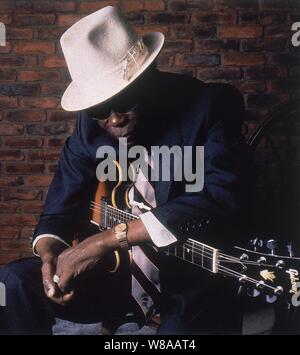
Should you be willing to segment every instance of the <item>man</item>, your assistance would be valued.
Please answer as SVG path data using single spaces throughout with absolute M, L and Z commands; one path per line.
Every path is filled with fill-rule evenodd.
M 72 80 L 62 99 L 62 105 L 65 110 L 78 112 L 76 130 L 66 142 L 41 217 L 34 234 L 33 250 L 38 257 L 12 262 L 0 273 L 0 281 L 7 286 L 7 306 L 1 309 L 2 330 L 14 333 L 49 333 L 55 317 L 84 322 L 108 321 L 112 323 L 131 313 L 141 324 L 160 315 L 160 334 L 171 333 L 237 330 L 238 310 L 228 307 L 228 302 L 235 304 L 235 291 L 229 281 L 214 282 L 202 272 L 189 269 L 188 265 L 162 256 L 158 251 L 171 244 L 182 241 L 193 231 L 201 241 L 219 246 L 230 245 L 245 221 L 250 176 L 247 152 L 240 131 L 244 110 L 243 99 L 237 90 L 226 84 L 205 84 L 195 79 L 168 73 L 161 73 L 155 68 L 154 61 L 163 46 L 164 38 L 161 33 L 150 33 L 139 38 L 121 13 L 113 7 L 107 7 L 77 22 L 62 37 L 61 42 Z M 140 218 L 91 235 L 70 248 L 76 235 L 83 235 L 90 221 L 89 207 L 95 191 L 98 147 L 116 147 L 120 137 L 127 138 L 128 147 L 140 144 L 148 149 L 152 146 L 204 146 L 205 157 L 204 174 L 204 187 L 201 191 L 189 192 L 185 191 L 186 181 L 173 181 L 174 165 L 170 165 L 171 181 L 138 181 L 134 184 L 140 196 L 152 209 L 147 212 L 139 210 Z M 103 260 L 108 253 L 125 248 L 132 250 L 134 267 L 114 274 L 107 272 Z

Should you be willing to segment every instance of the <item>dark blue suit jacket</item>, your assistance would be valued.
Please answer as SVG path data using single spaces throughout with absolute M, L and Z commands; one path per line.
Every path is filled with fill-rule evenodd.
M 244 113 L 244 101 L 238 90 L 228 84 L 206 84 L 198 80 L 176 74 L 156 72 L 160 85 L 148 94 L 149 102 L 144 104 L 143 132 L 140 137 L 140 143 L 145 146 L 156 145 L 205 146 L 205 172 L 204 189 L 197 193 L 187 193 L 184 189 L 185 182 L 155 182 L 155 189 L 158 206 L 152 211 L 159 221 L 181 239 L 191 235 L 198 236 L 202 241 L 221 246 L 225 243 L 229 244 L 245 222 L 252 176 L 247 149 L 240 131 Z M 44 209 L 34 233 L 34 237 L 44 233 L 56 234 L 69 243 L 76 233 L 80 233 L 86 228 L 89 221 L 89 204 L 93 196 L 97 182 L 95 174 L 97 164 L 96 149 L 105 144 L 117 147 L 117 142 L 113 141 L 98 125 L 96 121 L 92 120 L 88 111 L 78 112 L 76 129 L 63 148 L 57 170 L 50 187 Z M 173 168 L 171 164 L 171 177 Z M 237 238 L 242 238 L 241 233 Z

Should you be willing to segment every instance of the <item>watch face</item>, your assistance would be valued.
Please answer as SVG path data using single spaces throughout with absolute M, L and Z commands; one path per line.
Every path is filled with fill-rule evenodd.
M 115 232 L 118 233 L 125 232 L 127 229 L 127 225 L 125 223 L 121 223 L 115 226 Z

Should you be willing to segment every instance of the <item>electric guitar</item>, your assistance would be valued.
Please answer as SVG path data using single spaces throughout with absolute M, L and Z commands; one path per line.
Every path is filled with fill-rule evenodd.
M 213 274 L 219 274 L 236 279 L 241 284 L 248 288 L 248 292 L 253 298 L 263 294 L 268 303 L 272 303 L 280 299 L 286 300 L 289 306 L 297 307 L 300 303 L 300 285 L 299 281 L 300 263 L 300 258 L 293 255 L 292 246 L 287 245 L 287 255 L 277 253 L 277 242 L 272 239 L 265 241 L 255 237 L 251 242 L 249 248 L 235 246 L 230 250 L 225 252 L 198 241 L 196 237 L 191 236 L 186 239 L 184 243 L 172 245 L 162 250 L 166 255 L 178 258 L 208 271 Z M 111 228 L 120 223 L 138 219 L 138 217 L 129 212 L 131 208 L 128 197 L 128 193 L 133 183 L 122 181 L 122 170 L 115 161 L 119 174 L 118 182 L 115 184 L 104 182 L 99 183 L 94 199 L 91 203 L 91 223 L 101 230 Z M 130 253 L 115 251 L 109 271 L 116 272 L 123 262 L 129 264 L 131 259 Z

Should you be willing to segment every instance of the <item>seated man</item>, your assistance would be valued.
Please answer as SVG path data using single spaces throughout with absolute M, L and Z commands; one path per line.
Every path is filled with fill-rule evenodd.
M 163 45 L 164 37 L 161 33 L 149 33 L 139 38 L 121 13 L 113 7 L 107 7 L 80 20 L 62 36 L 61 44 L 73 80 L 63 96 L 62 105 L 65 110 L 78 112 L 76 130 L 66 142 L 41 216 L 33 237 L 33 249 L 36 257 L 16 261 L 7 265 L 0 273 L 0 281 L 6 285 L 7 306 L 0 308 L 0 330 L 16 334 L 50 334 L 55 317 L 86 323 L 103 321 L 109 322 L 112 330 L 122 317 L 132 315 L 142 325 L 154 319 L 160 319 L 158 330 L 160 334 L 238 331 L 240 314 L 236 302 L 236 287 L 227 280 L 215 280 L 199 269 L 191 268 L 188 263 L 165 256 L 161 249 L 175 243 L 180 244 L 189 236 L 214 246 L 231 245 L 245 224 L 249 191 L 251 184 L 250 166 L 246 146 L 240 133 L 244 110 L 243 98 L 235 88 L 225 84 L 206 84 L 198 80 L 180 75 L 160 72 L 156 69 L 154 61 Z M 175 179 L 175 165 L 172 159 L 169 166 L 170 180 L 143 178 L 143 172 L 137 169 L 136 180 L 126 196 L 134 214 L 141 218 L 132 218 L 128 211 L 116 218 L 111 214 L 105 230 L 87 233 L 91 217 L 90 206 L 98 183 L 99 147 L 111 147 L 118 151 L 118 138 L 127 138 L 126 149 L 141 144 L 148 153 L 151 146 L 190 147 L 204 146 L 204 186 L 194 192 L 186 189 L 187 181 Z M 131 249 L 131 263 L 113 273 L 108 271 L 104 259 L 116 250 L 122 251 Z M 147 166 L 156 169 L 150 155 L 146 153 Z M 92 213 L 99 212 L 100 205 L 95 203 Z M 128 220 L 121 220 L 121 216 L 128 216 Z

